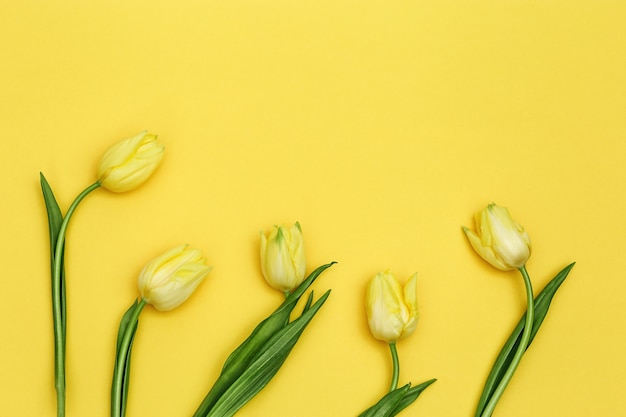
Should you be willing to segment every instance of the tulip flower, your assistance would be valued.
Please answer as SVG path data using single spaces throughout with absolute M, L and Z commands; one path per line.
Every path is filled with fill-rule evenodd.
M 507 209 L 492 203 L 475 215 L 476 233 L 464 227 L 463 229 L 473 249 L 485 260 L 493 266 L 504 271 L 519 270 L 522 276 L 526 290 L 527 306 L 527 311 L 525 315 L 523 332 L 516 350 L 507 367 L 503 372 L 501 379 L 493 391 L 489 399 L 481 398 L 481 403 L 477 412 L 480 417 L 490 417 L 519 364 L 524 353 L 530 342 L 534 318 L 534 305 L 532 284 L 525 265 L 531 254 L 531 245 L 529 237 L 522 226 L 513 220 Z
M 403 288 L 395 276 L 387 270 L 374 276 L 367 289 L 366 302 L 366 307 L 369 326 L 372 334 L 377 339 L 389 343 L 393 343 L 400 339 L 408 336 L 415 331 L 419 317 L 417 301 L 417 273 L 411 277 Z
M 137 135 L 117 143 L 110 147 L 101 158 L 98 169 L 98 181 L 101 186 L 113 192 L 125 192 L 136 188 L 148 179 L 158 166 L 162 160 L 164 148 L 157 140 L 157 136 L 143 131 Z
M 523 268 L 531 254 L 531 244 L 530 239 L 523 227 L 512 219 L 507 209 L 492 203 L 475 215 L 476 233 L 464 227 L 463 229 L 472 247 L 481 257 L 493 266 L 501 270 L 507 271 Z
M 187 299 L 206 276 L 212 267 L 206 265 L 206 261 L 199 250 L 188 248 L 186 244 L 172 249 L 152 260 L 144 267 L 139 276 L 138 283 L 142 299 L 160 311 L 166 311 L 174 309 Z
M 168 311 L 182 304 L 193 292 L 213 267 L 206 266 L 206 260 L 199 250 L 189 248 L 186 244 L 169 250 L 147 263 L 139 275 L 138 283 L 141 296 L 140 300 L 134 302 L 124 315 L 121 321 L 118 333 L 115 365 L 111 393 L 111 417 L 121 417 L 125 415 L 130 367 L 130 355 L 140 313 L 146 304 L 150 304 L 160 311 Z
M 261 233 L 261 241 L 260 252 L 262 273 L 267 282 L 274 288 L 287 294 L 299 285 L 305 278 L 306 263 L 304 254 L 302 233 L 300 224 L 296 222 L 290 229 L 283 226 L 274 226 L 267 236 Z

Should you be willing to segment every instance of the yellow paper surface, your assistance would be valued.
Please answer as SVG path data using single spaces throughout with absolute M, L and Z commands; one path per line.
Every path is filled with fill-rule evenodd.
M 623 416 L 626 382 L 625 297 L 626 201 L 624 194 L 626 142 L 626 4 L 621 1 L 404 1 L 342 0 L 126 1 L 112 0 L 47 2 L 4 0 L 0 16 L 1 260 L 0 416 L 54 416 L 53 356 L 47 224 L 37 175 L 45 173 L 64 212 L 81 189 L 92 183 L 100 154 L 114 142 L 146 129 L 159 135 L 167 150 L 162 166 L 142 188 L 119 196 L 99 189 L 82 202 L 69 226 L 66 255 L 68 311 L 67 372 L 67 416 L 108 416 L 115 337 L 121 315 L 138 294 L 135 279 L 147 260 L 182 242 L 201 249 L 215 268 L 198 290 L 183 306 L 166 314 L 145 308 L 134 343 L 128 416 L 191 416 L 212 384 L 227 356 L 283 299 L 263 281 L 258 260 L 259 232 L 277 224 L 302 223 L 309 270 L 328 261 L 339 261 L 313 285 L 318 296 L 332 287 L 331 297 L 303 335 L 279 374 L 237 416 L 309 417 L 358 415 L 387 390 L 391 365 L 387 346 L 369 335 L 363 305 L 366 281 L 387 267 L 404 280 L 417 271 L 421 320 L 415 335 L 398 343 L 402 383 L 439 379 L 401 416 L 471 416 L 494 357 L 524 310 L 524 290 L 519 274 L 496 271 L 479 258 L 466 242 L 460 226 L 473 226 L 473 214 L 492 201 L 507 207 L 532 237 L 534 251 L 527 265 L 537 292 L 566 264 L 578 262 L 555 299 L 546 321 L 497 407 L 494 416 Z

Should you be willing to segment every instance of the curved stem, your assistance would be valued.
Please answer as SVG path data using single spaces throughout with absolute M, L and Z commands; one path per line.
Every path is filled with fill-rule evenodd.
M 392 359 L 393 367 L 391 384 L 390 385 L 389 392 L 393 391 L 397 388 L 398 384 L 400 368 L 398 355 L 395 342 L 391 342 L 393 343 L 389 343 Z
M 498 401 L 502 395 L 518 365 L 529 343 L 534 317 L 534 306 L 532 285 L 525 266 L 522 266 L 519 270 L 522 275 L 525 286 L 527 298 L 527 310 L 525 320 L 524 330 L 518 347 L 512 360 L 509 366 L 480 417 L 490 417 L 492 414 Z
M 79 194 L 69 208 L 62 222 L 58 232 L 53 262 L 52 289 L 53 322 L 54 336 L 55 360 L 55 385 L 57 396 L 57 416 L 61 417 L 65 416 L 65 357 L 66 323 L 65 286 L 62 274 L 63 260 L 64 244 L 67 228 L 72 215 L 80 202 L 92 191 L 99 187 L 101 183 L 97 182 L 88 187 Z
M 111 417 L 123 417 L 125 413 L 124 394 L 128 378 L 127 371 L 130 358 L 129 354 L 140 314 L 147 302 L 142 298 L 138 304 L 134 308 L 125 326 L 121 341 L 117 350 L 117 355 L 115 363 L 111 393 Z

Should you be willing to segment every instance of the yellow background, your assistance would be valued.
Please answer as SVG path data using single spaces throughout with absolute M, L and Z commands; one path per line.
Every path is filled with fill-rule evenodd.
M 525 308 L 523 286 L 518 274 L 498 272 L 482 261 L 467 244 L 460 226 L 473 226 L 473 214 L 492 201 L 507 207 L 529 233 L 535 247 L 528 266 L 537 293 L 566 263 L 578 262 L 553 303 L 548 317 L 496 410 L 495 416 L 624 416 L 626 379 L 625 297 L 626 201 L 624 194 L 626 139 L 626 5 L 623 1 L 529 0 L 460 1 L 383 0 L 77 1 L 46 2 L 2 0 L 0 18 L 1 255 L 3 268 L 1 294 L 0 416 L 54 416 L 53 368 L 47 224 L 37 176 L 44 171 L 64 211 L 79 191 L 95 180 L 96 163 L 108 145 L 145 129 L 158 133 L 167 150 L 162 166 L 142 188 L 120 196 L 98 189 L 83 202 L 73 219 L 67 241 L 68 306 L 68 416 L 107 417 L 115 337 L 120 316 L 137 295 L 136 276 L 147 260 L 182 242 L 201 249 L 215 268 L 191 299 L 172 313 L 144 310 L 135 342 L 128 416 L 190 416 L 215 379 L 224 360 L 258 322 L 281 302 L 281 295 L 264 284 L 258 261 L 259 232 L 279 223 L 302 222 L 309 270 L 327 261 L 339 261 L 314 284 L 317 295 L 332 287 L 332 294 L 274 380 L 238 416 L 308 417 L 357 415 L 386 391 L 391 366 L 387 347 L 369 336 L 363 304 L 365 284 L 373 274 L 388 267 L 403 279 L 418 271 L 421 320 L 415 335 L 398 343 L 402 383 L 439 378 L 403 415 L 440 417 L 471 416 L 493 358 Z

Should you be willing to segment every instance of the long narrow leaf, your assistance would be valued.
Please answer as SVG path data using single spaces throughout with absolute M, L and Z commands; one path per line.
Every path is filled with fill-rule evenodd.
M 250 363 L 240 377 L 232 384 L 206 416 L 211 417 L 231 417 L 252 398 L 267 385 L 283 364 L 304 330 L 329 296 L 330 289 L 305 312 L 299 317 L 277 332 L 252 359 Z
M 138 306 L 138 302 L 136 299 L 134 302 L 125 313 L 122 318 L 120 322 L 120 327 L 119 325 L 116 345 L 116 357 L 119 352 L 124 335 L 131 320 L 135 310 Z
M 314 298 L 314 291 L 312 290 L 309 294 L 304 307 L 303 306 L 302 314 L 303 314 L 310 308 Z
M 285 300 L 269 317 L 258 325 L 250 336 L 234 351 L 229 356 L 225 362 L 224 369 L 225 370 L 235 363 L 240 362 L 242 358 L 250 357 L 251 352 L 253 352 L 267 340 L 278 329 L 284 327 L 287 323 L 292 310 L 301 297 L 308 288 L 319 276 L 322 272 L 334 264 L 334 262 L 317 267 Z
M 125 416 L 129 385 L 131 358 L 133 344 L 138 325 L 138 317 L 144 305 L 139 303 L 136 299 L 121 319 L 116 342 L 116 351 L 113 380 L 111 391 L 112 402 L 111 403 L 111 416 Z M 124 339 L 129 334 L 128 347 L 125 354 L 121 354 L 124 348 Z M 115 403 L 112 398 L 119 398 L 119 402 Z M 116 385 L 115 381 L 119 381 L 119 385 Z M 116 395 L 119 391 L 119 396 Z
M 335 263 L 333 262 L 319 267 L 310 274 L 285 300 L 274 312 L 257 326 L 244 342 L 231 353 L 225 362 L 219 377 L 194 414 L 194 417 L 205 416 L 211 409 L 222 395 L 245 370 L 252 359 L 275 333 L 286 326 L 292 311 L 302 295 L 321 273 Z
M 409 389 L 402 398 L 398 405 L 393 409 L 393 413 L 389 416 L 395 416 L 401 411 L 413 403 L 426 388 L 436 381 L 436 379 L 431 379 Z
M 56 250 L 57 240 L 63 219 L 62 214 L 53 192 L 43 173 L 40 173 L 40 183 L 46 209 L 49 228 L 51 273 L 50 276 L 52 280 L 54 273 L 55 256 Z M 62 345 L 65 346 L 66 340 L 66 291 L 64 265 L 64 243 L 63 245 L 60 257 L 60 307 L 61 333 Z M 65 357 L 65 349 L 63 348 L 62 356 Z M 58 374 L 55 378 L 59 378 Z
M 130 382 L 130 371 L 132 350 L 136 331 L 137 329 L 137 324 L 136 322 L 133 328 L 133 332 L 125 363 L 124 369 L 123 384 L 122 394 L 121 409 L 121 417 L 126 415 L 128 393 Z
M 51 264 L 53 263 L 59 229 L 63 220 L 63 217 L 51 187 L 42 173 L 40 173 L 40 182 L 41 186 L 47 213 L 49 229 L 51 260 Z
M 119 412 L 119 415 L 124 416 L 125 414 L 128 390 L 130 370 L 130 362 L 132 349 L 132 345 L 137 326 L 137 322 L 131 323 L 136 307 L 137 309 L 138 303 L 136 299 L 131 306 L 122 317 L 118 331 L 116 346 L 116 358 L 114 366 L 114 370 L 118 369 L 117 363 L 121 360 L 125 363 L 122 369 L 122 387 L 121 391 L 122 393 Z M 131 344 L 125 356 L 120 358 L 120 351 L 124 336 L 128 329 L 129 325 L 133 326 L 131 340 Z
M 480 416 L 511 362 L 517 347 L 519 344 L 524 327 L 526 312 L 524 314 L 505 343 L 499 354 L 489 375 L 479 401 L 475 415 L 476 417 Z M 575 263 L 571 263 L 559 272 L 545 287 L 534 300 L 535 315 L 529 343 L 526 349 L 530 346 L 548 312 L 552 300 L 555 294 L 568 275 Z
M 403 398 L 408 392 L 411 384 L 407 384 L 390 392 L 385 395 L 375 404 L 359 415 L 359 417 L 390 417 L 396 408 L 400 405 Z

